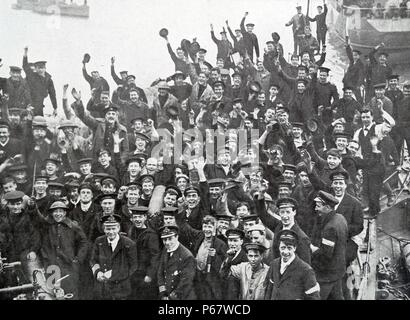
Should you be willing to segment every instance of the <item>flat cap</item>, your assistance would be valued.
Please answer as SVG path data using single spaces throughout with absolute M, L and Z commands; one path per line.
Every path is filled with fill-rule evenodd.
M 116 214 L 111 214 L 113 215 L 107 215 L 103 216 L 100 220 L 100 222 L 106 226 L 112 225 L 116 225 L 120 223 L 121 223 L 121 216 L 120 216 Z
M 317 195 L 317 197 L 313 200 L 316 201 L 321 201 L 330 206 L 333 207 L 339 203 L 338 199 L 337 199 L 332 195 L 322 190 L 320 190 Z
M 179 230 L 178 226 L 174 225 L 166 225 L 168 226 L 164 226 L 159 229 L 160 236 L 161 238 L 165 238 L 178 235 Z
M 292 230 L 284 229 L 280 231 L 279 231 L 277 236 L 279 240 L 280 241 L 284 242 L 286 244 L 290 244 L 296 246 L 298 243 L 299 238 L 296 232 Z
M 25 195 L 24 192 L 18 191 L 9 191 L 11 192 L 7 192 L 4 196 L 4 200 L 13 202 L 14 201 L 22 200 Z
M 276 205 L 279 208 L 283 208 L 292 207 L 297 208 L 298 206 L 298 202 L 294 198 L 288 197 L 284 197 L 279 199 L 278 198 Z
M 243 230 L 236 228 L 231 228 L 226 231 L 226 236 L 228 239 L 231 238 L 238 238 L 243 239 L 245 236 L 245 234 Z
M 176 207 L 165 207 L 160 210 L 160 211 L 163 215 L 170 216 L 175 216 L 178 212 L 178 208 Z
M 244 246 L 245 251 L 247 252 L 251 250 L 254 250 L 260 252 L 261 254 L 265 252 L 267 248 L 261 244 L 257 243 L 246 243 Z

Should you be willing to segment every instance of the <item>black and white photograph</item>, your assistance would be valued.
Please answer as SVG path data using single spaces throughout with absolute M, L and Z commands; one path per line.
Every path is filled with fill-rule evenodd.
M 1 0 L 0 5 L 0 115 L 0 297 L 1 301 L 24 300 L 96 301 L 129 300 L 157 301 L 154 306 L 146 305 L 158 318 L 216 318 L 228 315 L 244 318 L 262 310 L 251 302 L 257 300 L 410 300 L 410 0 Z

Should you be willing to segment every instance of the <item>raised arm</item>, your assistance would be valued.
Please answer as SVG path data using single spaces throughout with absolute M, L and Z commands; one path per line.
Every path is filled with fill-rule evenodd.
M 34 73 L 30 67 L 28 63 L 28 47 L 26 47 L 24 48 L 23 63 L 23 69 L 27 77 L 28 78 L 30 79 L 33 75 Z
M 111 75 L 113 79 L 117 85 L 121 85 L 123 82 L 121 78 L 119 78 L 115 71 L 115 59 L 113 56 L 111 59 Z
M 76 114 L 78 117 L 83 123 L 94 131 L 97 129 L 99 122 L 94 118 L 90 115 L 86 115 L 85 112 L 83 104 L 81 100 L 81 91 L 77 92 L 75 88 L 72 89 L 72 94 L 76 101 L 70 106 L 75 110 Z
M 84 79 L 91 85 L 92 81 L 93 78 L 89 75 L 87 71 L 85 61 L 83 64 L 82 71 Z
M 55 113 L 57 109 L 57 104 L 56 93 L 53 81 L 50 77 L 48 85 L 48 92 L 54 111 Z
M 254 45 L 257 58 L 259 58 L 260 54 L 259 46 L 257 36 L 256 38 L 256 34 L 253 38 Z
M 240 28 L 243 34 L 247 33 L 246 32 L 245 25 L 245 20 L 247 16 L 248 13 L 246 12 L 244 16 L 241 21 L 240 26 Z
M 263 196 L 260 192 L 259 195 L 255 197 L 255 210 L 262 223 L 273 232 L 274 232 L 277 227 L 280 223 L 280 220 L 277 219 L 270 215 L 266 210 L 265 205 L 265 201 Z
M 211 29 L 211 37 L 215 44 L 218 45 L 220 41 L 221 40 L 218 40 L 215 36 L 214 29 L 213 31 L 213 26 L 212 24 L 210 25 Z

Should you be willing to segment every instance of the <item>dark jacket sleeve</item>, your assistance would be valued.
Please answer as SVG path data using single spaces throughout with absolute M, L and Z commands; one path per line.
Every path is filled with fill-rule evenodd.
M 258 40 L 256 36 L 257 35 L 254 35 L 253 40 L 253 45 L 254 45 L 257 58 L 259 58 L 260 54 Z
M 157 234 L 152 233 L 149 238 L 148 245 L 148 249 L 150 253 L 151 257 L 150 264 L 148 268 L 147 269 L 147 275 L 153 280 L 156 276 L 157 271 L 159 262 L 160 252 L 161 254 L 159 240 Z
M 265 206 L 264 199 L 258 200 L 260 199 L 255 199 L 256 211 L 257 214 L 263 224 L 273 232 L 276 228 L 279 225 L 280 221 L 271 216 L 266 210 Z
M 130 277 L 133 273 L 134 274 L 138 267 L 137 258 L 137 248 L 135 242 L 132 241 L 132 243 L 129 247 L 127 251 L 127 255 L 129 266 L 129 275 Z
M 90 84 L 90 86 L 92 85 L 92 81 L 93 79 L 88 73 L 85 66 L 83 66 L 82 71 L 84 79 Z
M 53 81 L 50 77 L 48 85 L 48 93 L 50 97 L 51 102 L 53 107 L 53 109 L 57 109 L 57 104 L 56 93 Z
M 215 36 L 215 35 L 214 31 L 211 31 L 211 37 L 215 44 L 218 45 L 220 41 L 221 40 L 218 40 Z
M 174 292 L 176 296 L 179 300 L 184 300 L 188 298 L 187 296 L 191 291 L 196 269 L 196 261 L 194 257 L 192 256 L 188 256 L 183 260 L 181 268 L 181 271 L 179 275 L 180 279 L 177 286 L 174 290 Z
M 363 211 L 361 206 L 359 202 L 355 202 L 353 209 L 352 220 L 348 227 L 349 227 L 348 233 L 350 238 L 361 233 L 364 228 L 363 221 Z
M 318 66 L 322 66 L 324 63 L 326 59 L 326 53 L 322 53 L 320 59 L 316 61 L 316 63 Z
M 114 81 L 117 85 L 121 85 L 123 82 L 121 78 L 119 78 L 115 71 L 115 69 L 114 65 L 111 65 L 111 75 Z
M 300 258 L 308 264 L 310 265 L 311 263 L 311 252 L 310 245 L 311 243 L 309 238 L 307 237 L 303 237 L 298 243 L 297 251 L 299 258 Z
M 82 263 L 84 262 L 87 256 L 88 252 L 89 245 L 85 234 L 83 230 L 82 230 L 80 226 L 76 227 L 76 236 L 75 243 L 76 241 L 77 250 L 76 257 L 79 262 Z

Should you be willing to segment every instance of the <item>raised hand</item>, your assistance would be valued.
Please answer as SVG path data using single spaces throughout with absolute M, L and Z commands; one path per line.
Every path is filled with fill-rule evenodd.
M 198 170 L 203 170 L 206 163 L 206 159 L 205 161 L 204 157 L 199 157 L 195 163 L 194 161 L 194 167 Z
M 80 101 L 81 99 L 81 91 L 76 92 L 78 91 L 74 88 L 73 88 L 71 92 L 71 93 L 73 97 L 76 101 Z
M 118 144 L 119 145 L 124 139 L 125 138 L 120 138 L 119 136 L 119 132 L 118 130 L 114 132 L 113 135 L 113 140 L 114 144 Z
M 111 57 L 111 64 L 114 65 L 115 61 L 115 57 Z

